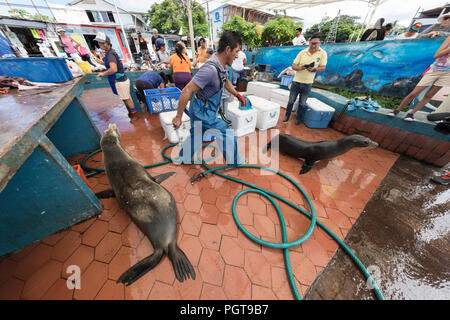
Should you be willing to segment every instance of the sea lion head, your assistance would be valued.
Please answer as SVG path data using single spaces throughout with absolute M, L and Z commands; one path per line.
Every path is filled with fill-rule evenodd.
M 115 123 L 111 123 L 105 131 L 101 139 L 100 144 L 102 147 L 106 145 L 115 144 L 120 144 L 120 133 Z
M 370 138 L 362 136 L 363 135 L 351 135 L 346 138 L 351 141 L 354 147 L 358 147 L 373 148 L 378 147 L 378 143 L 371 140 Z

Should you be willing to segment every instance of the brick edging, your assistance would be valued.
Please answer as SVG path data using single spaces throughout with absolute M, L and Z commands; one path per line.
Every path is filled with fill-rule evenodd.
M 394 152 L 410 156 L 418 160 L 435 165 L 439 167 L 443 167 L 450 163 L 450 142 L 429 137 L 419 134 L 405 131 L 392 127 L 374 123 L 351 116 L 343 114 L 337 123 L 334 121 L 330 123 L 330 127 L 336 130 L 349 135 L 354 134 L 359 134 L 365 136 L 378 143 L 380 147 Z

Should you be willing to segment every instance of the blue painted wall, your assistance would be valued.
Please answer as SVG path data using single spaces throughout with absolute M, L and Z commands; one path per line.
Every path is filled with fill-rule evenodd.
M 420 79 L 420 75 L 434 62 L 433 55 L 445 39 L 441 37 L 432 39 L 401 40 L 327 44 L 320 45 L 327 52 L 328 60 L 325 72 L 317 74 L 315 81 L 324 84 L 335 86 L 357 92 L 364 92 L 375 91 L 388 96 L 404 97 L 412 90 Z M 286 47 L 275 47 L 261 48 L 256 55 L 256 64 L 271 64 L 271 72 L 275 72 L 275 77 L 287 67 L 291 66 L 297 54 L 308 46 L 290 46 Z

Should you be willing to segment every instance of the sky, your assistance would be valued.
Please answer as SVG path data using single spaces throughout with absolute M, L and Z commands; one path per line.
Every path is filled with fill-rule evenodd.
M 379 6 L 372 20 L 372 25 L 378 18 L 385 17 L 385 23 L 392 22 L 399 19 L 399 25 L 408 26 L 418 9 L 424 10 L 442 6 L 449 2 L 450 0 L 388 0 L 387 2 Z M 296 10 L 287 10 L 288 16 L 296 16 L 304 19 L 304 26 L 308 28 L 321 21 L 323 16 L 335 17 L 340 9 L 342 14 L 361 17 L 359 22 L 363 22 L 367 14 L 369 7 L 364 1 L 342 1 L 342 2 L 318 6 Z M 116 0 L 118 6 L 126 10 L 133 11 L 147 11 L 153 3 L 162 2 L 162 0 Z M 72 0 L 46 0 L 50 4 L 66 4 Z M 8 9 L 4 0 L 0 0 L 0 13 L 7 12 Z M 221 5 L 221 3 L 210 1 L 209 5 L 210 11 Z M 21 3 L 30 4 L 31 0 L 9 0 L 10 3 Z M 45 0 L 34 0 L 35 4 L 45 6 Z M 206 2 L 206 0 L 196 0 L 201 3 Z M 43 14 L 50 15 L 43 10 Z M 32 12 L 31 7 L 28 11 Z

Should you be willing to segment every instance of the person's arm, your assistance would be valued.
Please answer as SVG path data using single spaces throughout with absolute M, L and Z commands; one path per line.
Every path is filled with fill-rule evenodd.
M 110 62 L 109 65 L 110 63 L 110 68 L 104 72 L 99 73 L 98 75 L 102 77 L 106 75 L 112 75 L 116 73 L 117 73 L 117 66 L 116 62 Z
M 450 32 L 442 31 L 436 31 L 436 36 L 445 37 L 446 37 L 450 36 Z
M 450 37 L 449 35 L 445 41 L 444 41 L 440 47 L 436 52 L 434 55 L 434 58 L 437 59 L 441 57 L 450 53 L 450 46 L 449 48 L 450 41 Z
M 74 46 L 77 48 L 81 46 L 81 43 L 75 39 L 71 36 L 70 35 L 70 39 L 77 44 Z
M 179 128 L 181 126 L 182 122 L 182 116 L 188 102 L 189 101 L 192 94 L 198 92 L 201 88 L 195 84 L 194 81 L 191 80 L 183 89 L 180 96 L 176 116 L 173 118 L 172 123 L 175 130 Z
M 240 103 L 241 101 L 242 106 L 247 106 L 247 101 L 245 97 L 244 97 L 237 91 L 235 89 L 231 82 L 230 82 L 228 78 L 227 77 L 225 84 L 224 83 L 224 88 L 227 90 L 239 100 Z
M 313 72 L 321 72 L 325 71 L 326 66 L 327 62 L 327 56 L 326 51 L 322 56 L 319 66 L 317 67 L 308 68 L 308 71 Z
M 292 65 L 292 69 L 296 71 L 300 71 L 305 70 L 305 68 L 302 64 L 302 66 L 299 65 L 301 60 L 301 57 L 300 52 L 295 59 Z
M 434 31 L 435 27 L 435 25 L 432 25 L 426 29 L 417 36 L 417 38 L 421 38 L 434 37 L 438 34 L 436 33 L 438 32 Z

